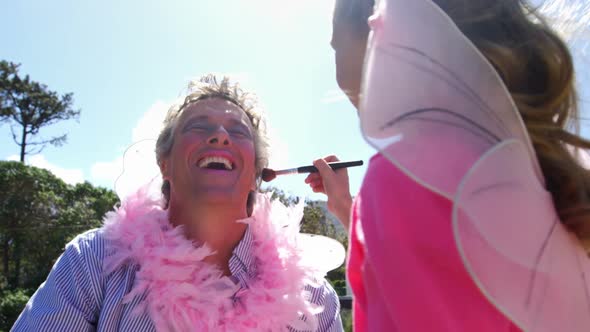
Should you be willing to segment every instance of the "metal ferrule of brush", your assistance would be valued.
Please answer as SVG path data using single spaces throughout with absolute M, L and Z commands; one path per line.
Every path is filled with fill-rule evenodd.
M 275 171 L 275 174 L 278 175 L 295 174 L 299 173 L 298 170 L 298 168 L 290 168 L 292 169 L 287 169 Z

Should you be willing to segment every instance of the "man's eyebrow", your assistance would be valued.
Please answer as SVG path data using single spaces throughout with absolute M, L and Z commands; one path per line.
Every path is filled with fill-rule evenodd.
M 183 130 L 187 128 L 195 123 L 200 122 L 207 122 L 209 118 L 208 116 L 204 115 L 198 115 L 200 116 L 193 117 L 186 121 L 186 122 L 183 127 Z

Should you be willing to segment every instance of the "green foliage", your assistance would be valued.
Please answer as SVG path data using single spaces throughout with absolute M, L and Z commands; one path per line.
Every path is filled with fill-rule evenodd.
M 332 280 L 345 280 L 346 276 L 345 266 L 344 265 L 339 268 L 331 271 L 328 274 L 328 278 Z
M 27 302 L 29 295 L 26 290 L 35 290 L 45 279 L 57 257 L 63 252 L 64 244 L 83 231 L 100 226 L 104 214 L 112 209 L 119 199 L 113 191 L 103 188 L 97 188 L 88 183 L 78 184 L 74 186 L 68 185 L 48 171 L 16 162 L 0 161 L 0 190 L 3 194 L 0 198 L 0 254 L 2 258 L 0 269 L 0 331 L 9 330 Z M 346 245 L 346 238 L 339 235 L 335 230 L 333 223 L 327 217 L 323 202 L 306 201 L 301 228 L 303 232 L 323 235 L 335 238 Z M 340 296 L 345 294 L 345 269 L 343 265 L 339 269 L 329 272 L 327 277 Z M 274 197 L 287 205 L 297 204 L 300 199 L 289 196 L 282 191 L 270 188 Z M 351 323 L 350 311 L 342 310 L 343 323 L 349 332 Z
M 62 252 L 65 244 L 76 235 L 86 230 L 100 226 L 103 215 L 113 207 L 117 201 L 117 197 L 112 191 L 102 188 L 96 188 L 88 183 L 72 186 L 65 183 L 47 170 L 26 166 L 18 162 L 0 161 L 0 190 L 3 194 L 0 198 L 0 250 L 2 259 L 0 280 L 5 280 L 5 289 L 13 289 L 17 288 L 34 289 L 45 279 L 55 260 Z
M 303 220 L 301 226 L 301 231 L 304 233 L 316 234 L 338 239 L 336 230 L 334 224 L 327 219 L 325 210 L 320 206 L 319 202 L 313 201 L 306 201 L 306 205 L 304 209 L 304 215 Z
M 0 121 L 11 123 L 11 131 L 14 142 L 20 147 L 20 161 L 24 162 L 25 155 L 41 152 L 47 144 L 58 146 L 63 145 L 67 139 L 67 134 L 35 141 L 31 141 L 39 132 L 41 128 L 64 120 L 79 118 L 80 111 L 72 109 L 73 101 L 73 94 L 69 93 L 59 96 L 55 91 L 50 91 L 46 85 L 31 80 L 28 75 L 21 77 L 18 72 L 20 65 L 2 60 L 0 64 Z
M 13 324 L 16 320 L 21 312 L 24 308 L 26 304 L 29 299 L 29 295 L 25 291 L 21 289 L 16 289 L 18 290 L 4 292 L 0 300 L 0 331 L 9 331 Z
M 345 277 L 338 278 L 333 276 L 334 275 L 330 276 L 330 272 L 327 277 L 327 278 L 331 283 L 338 296 L 343 296 L 347 295 L 346 292 L 346 282 Z M 340 269 L 344 270 L 344 266 L 338 269 Z
M 334 218 L 329 218 L 325 207 L 325 203 L 320 201 L 311 201 L 309 200 L 305 202 L 303 221 L 301 223 L 301 232 L 305 233 L 322 235 L 336 239 L 347 249 L 348 239 L 346 232 L 338 232 L 334 224 L 337 220 Z M 346 295 L 346 274 L 344 265 L 327 273 L 327 278 L 338 294 L 340 296 Z M 265 192 L 273 192 L 272 199 L 278 199 L 286 205 L 292 205 L 298 203 L 298 198 L 290 197 L 283 191 L 272 187 L 265 190 Z
M 341 317 L 343 325 L 344 331 L 347 332 L 351 332 L 353 331 L 352 318 L 352 312 L 353 311 L 344 309 L 339 313 L 341 313 Z
M 296 197 L 290 196 L 282 190 L 273 187 L 269 187 L 260 191 L 263 193 L 272 193 L 271 198 L 271 200 L 279 199 L 280 202 L 287 206 L 292 206 L 298 203 L 299 203 L 299 197 Z
M 303 220 L 301 222 L 301 233 L 317 234 L 333 238 L 339 241 L 346 246 L 346 235 L 342 236 L 336 229 L 334 222 L 338 222 L 336 220 L 328 218 L 324 202 L 307 200 L 305 203 Z M 278 199 L 285 205 L 290 206 L 299 203 L 299 197 L 290 196 L 280 189 L 270 187 L 261 191 L 265 193 L 271 192 L 272 194 L 271 199 Z
M 76 235 L 84 231 L 101 225 L 101 220 L 105 213 L 113 208 L 117 201 L 117 195 L 110 190 L 95 187 L 88 183 L 78 184 L 72 187 L 46 170 L 24 165 L 20 162 L 0 161 L 0 239 L 0 255 L 2 262 L 0 266 L 0 331 L 4 330 L 8 331 L 27 301 L 28 295 L 25 289 L 33 291 L 44 281 L 55 260 L 63 251 L 64 245 Z

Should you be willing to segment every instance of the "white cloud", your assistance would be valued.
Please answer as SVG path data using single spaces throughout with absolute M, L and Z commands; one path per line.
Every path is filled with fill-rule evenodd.
M 92 165 L 90 172 L 90 176 L 93 182 L 99 184 L 103 184 L 108 187 L 112 187 L 115 181 L 122 171 L 123 159 L 122 157 L 118 157 L 118 158 L 112 161 L 106 162 L 98 162 Z
M 132 131 L 132 142 L 138 142 L 142 140 L 151 139 L 156 140 L 162 127 L 162 123 L 166 115 L 166 114 L 172 103 L 168 103 L 158 100 L 143 114 Z
M 339 103 L 348 100 L 347 96 L 340 90 L 328 90 L 324 95 L 320 101 L 324 104 L 330 104 Z
M 168 110 L 172 103 L 158 100 L 145 112 L 137 122 L 131 133 L 132 141 L 125 149 L 123 155 L 118 157 L 114 160 L 98 162 L 92 165 L 90 175 L 93 183 L 103 185 L 115 189 L 120 196 L 129 193 L 143 184 L 147 182 L 159 174 L 155 156 L 155 143 L 162 127 L 162 123 Z
M 69 169 L 63 168 L 51 163 L 41 154 L 37 154 L 29 157 L 26 160 L 26 164 L 40 168 L 48 170 L 55 175 L 60 178 L 65 182 L 69 184 L 75 184 L 84 182 L 84 175 L 82 170 L 78 169 Z M 20 157 L 14 155 L 7 158 L 7 160 L 13 160 L 18 161 Z

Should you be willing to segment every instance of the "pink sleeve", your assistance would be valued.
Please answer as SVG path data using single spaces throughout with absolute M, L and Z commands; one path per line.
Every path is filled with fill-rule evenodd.
M 467 273 L 457 251 L 451 227 L 452 203 L 419 185 L 395 167 L 384 157 L 377 155 L 372 159 L 357 201 L 351 231 L 351 243 L 349 267 L 351 284 L 356 285 L 355 296 L 367 330 L 408 331 L 516 331 L 508 319 L 501 314 L 485 299 Z
M 360 241 L 359 236 L 358 228 L 360 225 L 358 215 L 358 208 L 360 205 L 360 197 L 357 197 L 354 202 L 352 209 L 352 221 L 350 226 L 349 249 L 346 273 L 347 273 L 347 279 L 353 291 L 354 296 L 353 307 L 353 313 L 354 331 L 366 331 L 366 318 L 365 314 L 366 310 L 366 295 L 364 291 L 362 272 L 364 261 L 364 244 Z

